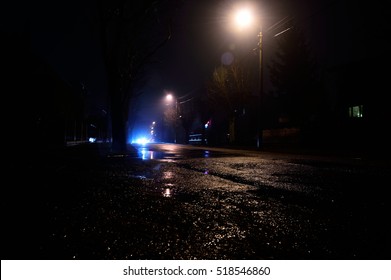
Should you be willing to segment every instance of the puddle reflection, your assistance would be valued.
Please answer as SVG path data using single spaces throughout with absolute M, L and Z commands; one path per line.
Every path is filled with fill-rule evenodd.
M 168 197 L 166 198 L 172 197 L 173 194 L 171 189 L 170 188 L 166 188 L 163 193 L 163 197 Z
M 153 155 L 153 151 L 151 151 L 146 148 L 140 148 L 138 151 L 139 158 L 140 156 L 142 160 L 154 159 Z
M 138 148 L 138 157 L 139 157 L 143 160 L 152 160 L 159 159 L 163 158 L 163 153 L 161 152 L 151 150 L 146 147 L 142 147 Z
M 170 183 L 166 183 L 165 185 L 164 183 L 165 187 L 162 193 L 163 197 L 168 197 L 166 198 L 173 197 L 174 193 L 174 184 Z
M 174 176 L 174 172 L 170 171 L 164 171 L 162 175 L 162 178 L 165 179 L 172 179 Z

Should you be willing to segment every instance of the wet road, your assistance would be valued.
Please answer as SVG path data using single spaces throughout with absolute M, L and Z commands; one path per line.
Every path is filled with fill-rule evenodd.
M 84 168 L 91 173 L 88 177 L 79 176 L 66 166 L 58 172 L 65 179 L 60 186 L 62 193 L 52 192 L 62 198 L 46 200 L 40 221 L 42 230 L 37 233 L 37 246 L 32 246 L 32 258 L 79 259 L 389 259 L 391 233 L 389 225 L 389 205 L 386 180 L 390 170 L 389 165 L 377 163 L 354 157 L 333 157 L 195 147 L 169 144 L 155 144 L 138 148 L 138 156 L 108 155 L 94 168 Z M 69 182 L 75 187 L 69 188 Z
M 387 191 L 384 183 L 389 169 L 355 157 L 307 156 L 303 155 L 267 153 L 221 149 L 191 149 L 187 146 L 159 145 L 140 150 L 145 161 L 156 158 L 153 174 L 144 175 L 146 181 L 150 180 L 152 184 L 144 191 L 170 198 L 178 203 L 180 212 L 177 218 L 175 213 L 167 214 L 189 228 L 179 247 L 188 248 L 189 251 L 172 251 L 174 257 L 197 258 L 252 258 L 301 259 L 324 258 L 328 259 L 387 258 L 390 247 L 390 230 L 388 226 L 388 200 L 385 195 Z

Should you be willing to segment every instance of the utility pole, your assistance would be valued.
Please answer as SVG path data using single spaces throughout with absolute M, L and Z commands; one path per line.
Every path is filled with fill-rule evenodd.
M 257 129 L 257 148 L 261 148 L 263 143 L 262 144 L 263 137 L 262 139 L 263 134 L 262 119 L 262 112 L 263 84 L 263 38 L 262 27 L 260 27 L 260 31 L 258 36 L 259 38 L 259 90 L 258 111 L 258 117 L 257 124 L 258 122 Z

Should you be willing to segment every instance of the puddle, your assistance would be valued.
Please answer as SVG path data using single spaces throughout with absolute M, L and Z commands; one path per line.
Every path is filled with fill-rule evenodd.
M 142 147 L 138 148 L 138 157 L 139 157 L 143 160 L 151 160 L 162 159 L 163 157 L 163 152 L 162 152 L 151 150 L 146 147 Z
M 162 179 L 167 180 L 173 179 L 175 174 L 173 171 L 164 171 L 162 175 Z
M 153 178 L 145 176 L 146 175 L 139 175 L 129 174 L 128 177 L 130 178 L 142 180 L 153 180 Z
M 173 199 L 182 202 L 191 202 L 195 200 L 200 196 L 197 195 L 192 193 L 192 194 L 179 191 L 178 187 L 174 185 L 176 184 L 167 183 L 160 187 L 154 187 L 146 188 L 143 190 L 144 194 L 148 195 L 155 198 L 167 199 L 169 200 Z
M 169 188 L 165 188 L 162 194 L 163 196 L 164 197 L 169 198 L 173 196 L 174 194 L 173 190 Z

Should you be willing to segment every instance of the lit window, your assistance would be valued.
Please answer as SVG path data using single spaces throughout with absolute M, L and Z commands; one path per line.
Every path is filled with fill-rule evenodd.
M 349 117 L 352 118 L 362 118 L 363 116 L 363 105 L 359 105 L 357 106 L 353 106 L 349 107 Z

